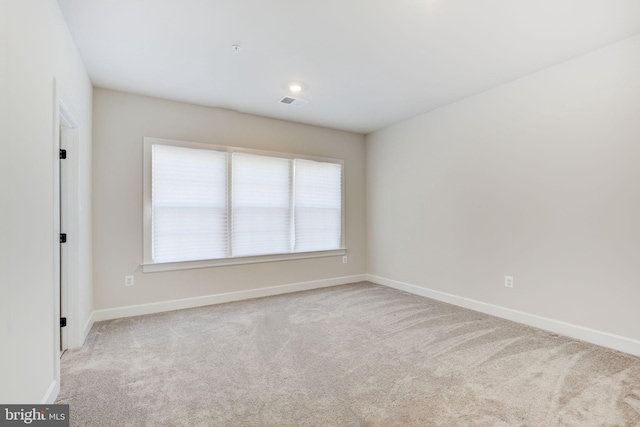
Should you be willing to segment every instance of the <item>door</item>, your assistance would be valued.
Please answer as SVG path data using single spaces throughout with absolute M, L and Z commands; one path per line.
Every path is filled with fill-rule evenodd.
M 68 347 L 68 339 L 66 323 L 68 308 L 68 273 L 69 255 L 67 239 L 68 221 L 68 196 L 69 180 L 67 162 L 67 143 L 69 129 L 62 125 L 59 130 L 60 134 L 59 175 L 59 193 L 60 243 L 60 281 L 59 297 L 60 313 L 60 354 L 61 356 Z

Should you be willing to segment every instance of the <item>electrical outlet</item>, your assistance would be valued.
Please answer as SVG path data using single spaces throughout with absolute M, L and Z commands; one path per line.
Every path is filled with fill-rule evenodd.
M 347 256 L 343 256 L 342 259 L 342 263 L 345 264 L 348 262 Z
M 127 287 L 134 286 L 134 276 L 132 275 L 128 275 L 130 276 L 125 276 L 125 286 Z
M 512 288 L 513 288 L 514 284 L 514 278 L 511 276 L 505 276 L 505 287 Z

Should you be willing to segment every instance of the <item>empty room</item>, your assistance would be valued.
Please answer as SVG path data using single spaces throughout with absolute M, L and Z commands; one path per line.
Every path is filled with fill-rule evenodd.
M 640 426 L 640 100 L 640 0 L 435 0 L 294 2 L 283 0 L 3 0 L 0 4 L 1 229 L 0 234 L 0 425 L 145 426 Z

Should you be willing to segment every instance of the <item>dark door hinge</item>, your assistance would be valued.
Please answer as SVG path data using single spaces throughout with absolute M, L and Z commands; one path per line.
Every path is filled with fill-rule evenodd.
M 60 236 L 60 243 L 66 243 L 67 241 L 67 237 L 66 233 L 61 233 Z
M 61 319 L 60 317 L 60 325 L 61 329 L 62 327 L 66 327 L 67 325 L 67 319 L 66 317 L 62 317 Z
M 65 149 L 60 149 L 59 152 L 59 159 L 66 159 L 67 157 L 67 150 Z

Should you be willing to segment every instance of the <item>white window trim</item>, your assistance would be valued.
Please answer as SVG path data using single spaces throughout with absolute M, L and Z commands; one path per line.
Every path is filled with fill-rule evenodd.
M 143 261 L 141 265 L 143 272 L 154 272 L 193 269 L 224 266 L 305 259 L 346 255 L 347 251 L 346 244 L 346 215 L 344 167 L 344 160 L 338 159 L 244 148 L 166 139 L 151 137 L 143 137 Z M 291 159 L 301 159 L 335 163 L 341 164 L 343 177 L 342 182 L 342 200 L 341 237 L 340 248 L 326 251 L 287 253 L 240 257 L 231 257 L 207 260 L 159 263 L 154 263 L 152 257 L 152 202 L 151 198 L 152 160 L 152 146 L 157 144 L 189 148 L 204 149 L 232 153 L 243 153 Z

